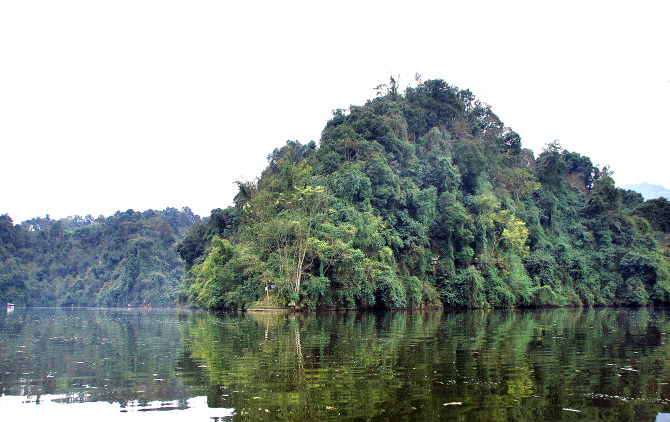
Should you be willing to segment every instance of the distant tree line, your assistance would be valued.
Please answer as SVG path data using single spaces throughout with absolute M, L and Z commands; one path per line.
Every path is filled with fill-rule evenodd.
M 173 306 L 177 300 L 183 274 L 183 263 L 177 252 L 177 244 L 193 223 L 201 219 L 189 209 L 168 208 L 162 211 L 119 212 L 109 217 L 76 216 L 56 220 L 49 217 L 31 219 L 15 225 L 8 215 L 0 215 L 0 301 L 31 306 Z

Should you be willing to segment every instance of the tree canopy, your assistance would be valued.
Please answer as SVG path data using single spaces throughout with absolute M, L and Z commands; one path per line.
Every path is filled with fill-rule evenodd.
M 29 306 L 173 306 L 178 298 L 183 274 L 183 263 L 177 252 L 177 244 L 193 223 L 201 219 L 189 209 L 168 208 L 162 211 L 119 212 L 109 217 L 74 216 L 63 219 L 35 218 L 15 226 L 8 215 L 0 215 L 0 301 Z
M 401 91 L 394 79 L 378 87 L 378 96 L 362 105 L 336 111 L 326 124 L 318 143 L 290 141 L 268 154 L 268 165 L 256 180 L 237 182 L 239 189 L 231 207 L 215 210 L 203 221 L 188 209 L 138 212 L 130 210 L 107 217 L 37 218 L 15 225 L 7 214 L 0 217 L 0 300 L 29 305 L 172 305 L 177 301 L 211 309 L 243 309 L 265 303 L 303 308 L 529 307 L 579 305 L 637 305 L 670 303 L 670 206 L 665 198 L 646 201 L 637 193 L 617 188 L 609 167 L 594 166 L 590 158 L 563 148 L 558 141 L 550 142 L 538 156 L 522 146 L 520 136 L 468 90 L 462 90 L 441 80 L 429 80 Z
M 590 158 L 564 149 L 558 141 L 551 142 L 538 157 L 522 146 L 520 136 L 471 93 L 439 80 L 430 80 L 401 92 L 393 79 L 390 84 L 378 86 L 378 97 L 363 105 L 335 111 L 323 131 L 319 144 L 291 141 L 268 156 L 268 166 L 256 181 L 242 183 L 234 205 L 223 211 L 228 222 L 217 229 L 196 224 L 178 248 L 187 265 L 185 279 L 190 303 L 207 308 L 246 308 L 263 299 L 305 308 L 416 307 L 504 307 L 580 305 L 640 305 L 669 302 L 670 266 L 666 237 L 668 221 L 666 201 L 646 201 L 616 187 L 609 168 L 594 166 Z

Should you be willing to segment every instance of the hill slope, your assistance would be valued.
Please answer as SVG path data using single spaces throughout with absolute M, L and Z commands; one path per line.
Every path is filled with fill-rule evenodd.
M 183 274 L 183 262 L 177 254 L 176 245 L 193 223 L 200 219 L 188 209 L 180 210 L 169 208 L 163 211 L 119 212 L 107 218 L 75 217 L 64 219 L 36 218 L 15 226 L 8 215 L 0 215 L 0 301 L 32 306 L 118 306 L 150 304 L 154 306 L 170 306 L 176 304 Z
M 337 111 L 324 128 L 319 145 L 290 142 L 268 156 L 268 165 L 258 180 L 240 183 L 234 206 L 195 226 L 179 247 L 188 269 L 185 279 L 191 303 L 208 308 L 242 308 L 267 294 L 286 304 L 307 307 L 373 307 L 396 308 L 425 306 L 484 307 L 592 305 L 668 303 L 670 296 L 670 262 L 665 248 L 668 220 L 665 203 L 644 203 L 640 194 L 616 188 L 607 168 L 596 168 L 588 157 L 564 150 L 558 143 L 549 144 L 537 158 L 521 146 L 520 137 L 468 91 L 459 89 L 439 80 L 430 80 L 401 94 L 393 81 L 380 96 L 362 106 Z

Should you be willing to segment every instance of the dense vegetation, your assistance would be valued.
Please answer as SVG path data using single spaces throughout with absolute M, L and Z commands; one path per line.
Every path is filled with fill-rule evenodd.
M 179 299 L 202 308 L 221 309 L 293 305 L 304 308 L 515 307 L 582 305 L 641 305 L 670 303 L 670 202 L 663 198 L 644 201 L 640 194 L 617 188 L 608 168 L 595 166 L 589 158 L 566 150 L 557 142 L 549 143 L 538 157 L 521 145 L 520 137 L 468 91 L 459 89 L 439 80 L 425 81 L 401 94 L 394 80 L 380 87 L 379 96 L 363 105 L 336 111 L 324 129 L 319 144 L 290 141 L 268 156 L 268 166 L 257 180 L 238 182 L 239 190 L 231 207 L 215 210 L 202 222 L 189 209 L 118 213 L 108 218 L 75 217 L 59 220 L 38 218 L 15 225 L 7 214 L 0 216 L 0 300 L 25 305 L 172 305 Z
M 200 220 L 187 208 L 180 210 L 169 208 L 163 211 L 119 212 L 107 218 L 71 217 L 65 219 L 37 218 L 15 225 L 7 214 L 0 216 L 0 301 L 31 306 L 104 306 L 149 305 L 170 306 L 176 303 L 183 273 L 183 264 L 177 252 L 177 243 L 185 234 L 194 221 Z
M 608 168 L 595 166 L 589 158 L 562 148 L 558 142 L 550 143 L 538 157 L 521 145 L 520 137 L 467 90 L 461 90 L 440 80 L 425 81 L 401 94 L 393 79 L 373 101 L 336 112 L 323 131 L 319 146 L 290 141 L 268 156 L 269 164 L 257 180 L 241 182 L 232 207 L 214 212 L 211 217 L 193 227 L 178 249 L 186 264 L 185 282 L 190 303 L 207 308 L 246 308 L 260 299 L 282 305 L 335 308 L 371 307 L 396 308 L 429 306 L 474 307 L 513 307 L 580 305 L 641 305 L 670 302 L 670 258 L 667 239 L 670 206 L 664 199 L 645 202 L 640 194 L 617 188 Z

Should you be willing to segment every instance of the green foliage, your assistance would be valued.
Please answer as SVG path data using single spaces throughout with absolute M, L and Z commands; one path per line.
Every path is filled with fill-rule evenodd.
M 554 291 L 549 285 L 545 285 L 537 287 L 533 291 L 533 305 L 538 307 L 557 306 L 564 304 L 561 299 Z
M 438 80 L 426 81 L 402 93 L 393 77 L 389 85 L 379 85 L 379 96 L 363 105 L 336 111 L 324 129 L 319 144 L 290 141 L 268 155 L 268 165 L 257 180 L 239 182 L 233 206 L 215 210 L 202 222 L 187 209 L 118 213 L 108 218 L 76 217 L 55 221 L 46 216 L 14 225 L 9 215 L 0 216 L 0 300 L 33 305 L 80 305 L 173 304 L 176 297 L 191 305 L 215 309 L 242 309 L 259 302 L 301 308 L 413 308 L 440 305 L 465 308 L 585 305 L 627 305 L 668 304 L 670 300 L 670 205 L 664 198 L 644 202 L 640 195 L 617 188 L 608 167 L 595 167 L 590 158 L 564 149 L 558 141 L 551 142 L 535 160 L 532 151 L 522 149 L 520 136 L 471 93 Z M 179 291 L 177 280 L 185 282 Z
M 588 201 L 588 212 L 591 217 L 606 212 L 617 212 L 621 205 L 622 190 L 616 188 L 614 181 L 610 176 L 596 181 L 594 188 L 589 196 Z
M 214 236 L 228 236 L 236 231 L 238 226 L 238 210 L 232 207 L 224 209 L 216 209 L 212 210 L 211 215 L 203 220 L 195 222 L 184 239 L 179 244 L 177 249 L 181 258 L 185 261 L 187 269 L 193 266 L 196 260 L 203 255 L 209 243 Z
M 452 284 L 453 298 L 451 303 L 447 303 L 447 305 L 459 307 L 476 308 L 483 308 L 488 306 L 486 299 L 485 280 L 479 271 L 472 268 L 468 268 L 458 274 Z
M 258 281 L 263 267 L 258 261 L 257 257 L 248 253 L 245 249 L 233 246 L 228 240 L 213 236 L 207 255 L 202 263 L 194 265 L 188 272 L 185 279 L 188 286 L 189 299 L 192 303 L 205 308 L 220 309 L 229 309 L 244 308 L 251 298 L 256 298 L 260 294 Z
M 500 177 L 501 183 L 504 187 L 512 196 L 515 201 L 519 201 L 524 196 L 536 191 L 540 188 L 540 184 L 532 173 L 530 169 L 519 167 L 514 167 L 512 168 L 504 169 Z
M 177 253 L 177 241 L 185 236 L 186 232 L 199 218 L 187 208 L 180 210 L 169 208 L 163 211 L 148 211 L 141 213 L 130 210 L 105 218 L 101 216 L 97 218 L 75 216 L 64 219 L 36 218 L 14 226 L 9 216 L 0 216 L 0 300 L 28 306 L 124 306 L 131 305 L 174 306 L 178 298 L 183 272 L 183 264 Z
M 378 302 L 385 307 L 392 309 L 403 308 L 407 306 L 407 293 L 400 278 L 392 271 L 387 270 L 378 274 L 374 281 L 375 281 L 377 287 L 376 294 Z
M 424 292 L 424 285 L 416 276 L 410 276 L 403 279 L 406 291 L 407 307 L 416 308 L 420 307 L 422 305 Z
M 509 288 L 514 298 L 514 306 L 527 307 L 533 305 L 532 299 L 534 284 L 526 269 L 523 264 L 522 259 L 516 255 L 511 255 L 507 263 L 508 267 L 500 273 L 500 277 Z
M 459 140 L 455 145 L 455 151 L 454 160 L 460 172 L 462 185 L 465 192 L 472 194 L 476 193 L 480 181 L 479 178 L 486 169 L 487 160 L 481 149 L 480 145 L 475 140 Z
M 507 283 L 500 277 L 496 268 L 492 266 L 486 266 L 482 272 L 485 279 L 484 285 L 486 294 L 486 303 L 492 307 L 511 307 L 515 305 L 516 299 L 510 285 Z
M 556 186 L 561 182 L 562 178 L 567 172 L 567 166 L 561 155 L 563 149 L 558 142 L 554 142 L 547 145 L 536 161 L 536 171 L 539 181 L 550 186 Z
M 637 207 L 636 214 L 637 214 L 645 218 L 652 226 L 656 230 L 666 233 L 670 233 L 670 202 L 664 198 L 650 199 Z
M 426 81 L 402 93 L 394 80 L 378 87 L 379 96 L 363 105 L 336 111 L 324 129 L 319 146 L 291 141 L 268 156 L 268 166 L 257 181 L 240 183 L 234 206 L 196 224 L 178 249 L 189 271 L 186 277 L 192 304 L 214 308 L 239 308 L 262 298 L 267 285 L 277 286 L 267 292 L 273 302 L 305 308 L 398 308 L 442 305 L 467 308 L 669 303 L 670 291 L 670 259 L 667 254 L 670 207 L 665 199 L 643 202 L 640 196 L 617 188 L 608 167 L 597 168 L 588 157 L 563 149 L 558 141 L 550 143 L 535 160 L 532 151 L 522 149 L 520 137 L 469 91 L 459 89 L 440 80 Z M 209 268 L 220 248 L 209 243 L 217 236 L 230 241 L 232 256 Z

